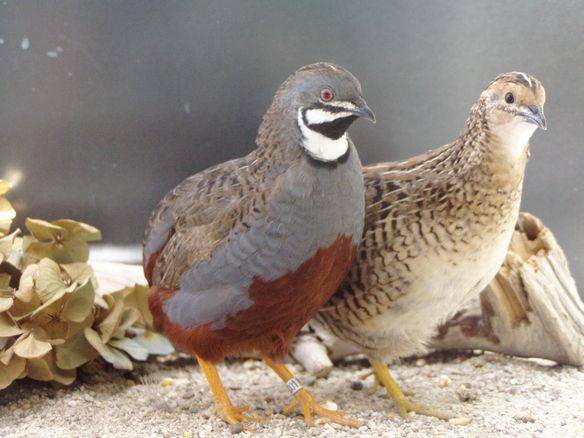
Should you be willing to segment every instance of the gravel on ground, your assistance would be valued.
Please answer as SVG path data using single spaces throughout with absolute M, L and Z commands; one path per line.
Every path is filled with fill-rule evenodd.
M 253 406 L 252 414 L 270 417 L 252 433 L 225 424 L 213 416 L 213 402 L 206 383 L 194 361 L 182 358 L 164 362 L 155 361 L 139 365 L 133 372 L 106 371 L 96 366 L 83 372 L 77 382 L 68 387 L 32 381 L 19 381 L 0 393 L 0 437 L 228 437 L 234 435 L 260 437 L 348 437 L 365 436 L 388 437 L 434 437 L 525 436 L 584 437 L 584 371 L 574 368 L 557 366 L 547 362 L 527 360 L 486 353 L 469 355 L 435 355 L 428 358 L 406 361 L 392 367 L 397 380 L 416 402 L 452 413 L 456 418 L 448 422 L 415 414 L 408 422 L 397 415 L 388 396 L 381 390 L 368 396 L 373 377 L 360 382 L 359 377 L 369 371 L 366 362 L 360 359 L 340 363 L 327 378 L 314 379 L 295 365 L 290 366 L 317 398 L 363 421 L 360 429 L 350 429 L 325 422 L 309 429 L 300 416 L 286 417 L 278 411 L 291 400 L 288 391 L 272 372 L 256 360 L 233 361 L 219 368 L 234 404 Z

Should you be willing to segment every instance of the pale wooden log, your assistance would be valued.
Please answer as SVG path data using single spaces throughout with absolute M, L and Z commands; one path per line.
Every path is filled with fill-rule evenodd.
M 438 329 L 438 334 L 431 344 L 432 349 L 477 349 L 493 351 L 521 357 L 533 357 L 549 359 L 565 365 L 584 366 L 584 304 L 579 296 L 565 256 L 550 230 L 545 227 L 539 219 L 527 213 L 521 213 L 507 257 L 497 276 L 478 297 L 466 304 L 446 323 Z M 313 327 L 314 331 L 305 329 L 297 338 L 291 348 L 290 355 L 311 373 L 317 375 L 326 375 L 332 367 L 334 361 L 359 352 L 357 348 Z M 141 266 L 97 262 L 92 264 L 99 283 L 98 292 L 110 292 L 128 286 L 146 284 Z
M 565 255 L 551 232 L 539 219 L 528 213 L 521 213 L 506 260 L 495 278 L 479 296 L 460 309 L 454 317 L 439 329 L 439 333 L 432 343 L 432 347 L 438 349 L 483 349 L 517 356 L 549 359 L 559 363 L 580 366 L 584 365 L 584 304 L 578 294 L 575 282 L 570 273 Z

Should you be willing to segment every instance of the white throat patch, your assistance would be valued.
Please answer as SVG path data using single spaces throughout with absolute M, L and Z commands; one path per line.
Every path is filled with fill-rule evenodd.
M 531 137 L 537 128 L 536 125 L 522 121 L 515 121 L 501 125 L 493 129 L 493 131 L 501 140 L 501 145 L 506 148 L 509 156 L 512 160 L 519 158 L 524 152 L 528 144 Z
M 339 138 L 334 140 L 323 135 L 309 128 L 304 122 L 301 109 L 299 109 L 297 115 L 297 121 L 303 136 L 303 145 L 313 158 L 326 162 L 335 161 L 346 153 L 348 149 L 348 143 L 347 134 L 345 133 Z M 330 122 L 341 117 L 346 117 L 352 114 L 343 112 L 333 113 L 317 109 L 307 111 L 306 117 L 310 124 L 314 124 Z

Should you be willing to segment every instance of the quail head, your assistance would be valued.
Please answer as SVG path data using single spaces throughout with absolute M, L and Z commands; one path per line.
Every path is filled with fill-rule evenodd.
M 356 261 L 344 283 L 310 324 L 322 336 L 336 336 L 359 347 L 368 357 L 378 379 L 391 394 L 399 411 L 406 417 L 410 411 L 444 417 L 433 411 L 411 403 L 392 379 L 386 364 L 393 359 L 421 352 L 439 324 L 460 307 L 462 303 L 480 292 L 497 273 L 505 257 L 518 215 L 529 139 L 537 128 L 547 129 L 544 114 L 545 90 L 538 80 L 524 73 L 510 72 L 499 76 L 486 88 L 472 107 L 465 127 L 458 138 L 449 144 L 403 162 L 382 163 L 365 167 L 366 207 L 365 229 Z
M 301 408 L 307 423 L 312 424 L 312 415 L 323 416 L 342 424 L 354 426 L 356 422 L 321 407 L 282 363 L 291 339 L 337 289 L 351 265 L 362 233 L 364 212 L 364 190 L 361 166 L 357 152 L 346 131 L 358 117 L 373 120 L 373 114 L 363 99 L 360 83 L 347 70 L 329 63 L 317 63 L 300 68 L 281 85 L 263 119 L 256 140 L 257 148 L 245 157 L 223 163 L 189 177 L 164 197 L 152 214 L 144 239 L 144 268 L 151 287 L 149 304 L 156 324 L 176 346 L 196 357 L 210 385 L 219 415 L 230 424 L 258 420 L 244 414 L 245 409 L 233 407 L 214 365 L 227 356 L 255 351 L 287 384 L 295 399 L 286 409 Z

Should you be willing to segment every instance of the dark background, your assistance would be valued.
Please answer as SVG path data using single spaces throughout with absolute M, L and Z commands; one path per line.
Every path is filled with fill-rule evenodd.
M 579 283 L 584 285 L 584 270 L 579 268 L 584 256 L 584 193 L 582 189 L 583 144 L 581 138 L 584 98 L 584 1 L 453 2 L 449 1 L 216 1 L 210 2 L 163 1 L 22 1 L 0 1 L 0 176 L 18 182 L 10 196 L 21 218 L 29 216 L 51 219 L 69 216 L 101 227 L 107 243 L 130 244 L 139 242 L 149 212 L 164 193 L 189 174 L 251 151 L 257 126 L 278 85 L 299 66 L 319 60 L 333 61 L 348 68 L 362 81 L 368 102 L 379 119 L 375 126 L 359 123 L 351 130 L 364 163 L 403 159 L 452 140 L 463 126 L 469 107 L 489 81 L 502 72 L 521 69 L 538 77 L 546 85 L 549 131 L 534 134 L 522 209 L 535 213 L 550 226 L 566 250 Z M 26 37 L 31 45 L 25 51 L 21 45 Z

